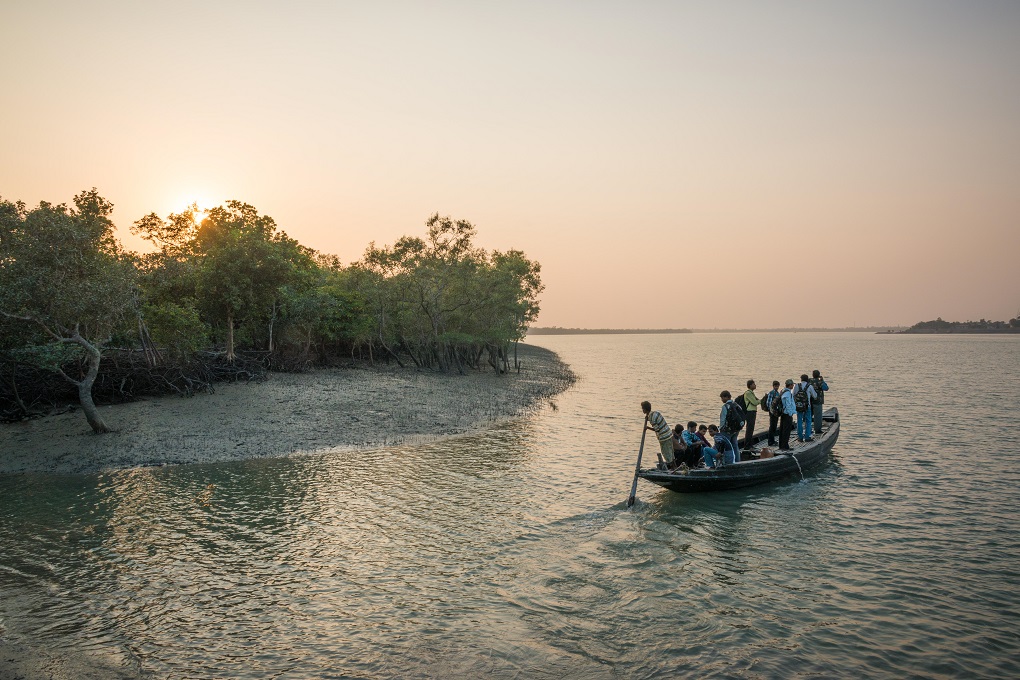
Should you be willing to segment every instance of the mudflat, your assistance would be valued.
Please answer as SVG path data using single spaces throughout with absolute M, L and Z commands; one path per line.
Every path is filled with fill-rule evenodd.
M 216 385 L 214 393 L 185 398 L 171 396 L 101 407 L 102 417 L 115 432 L 94 435 L 79 410 L 18 423 L 0 425 L 0 474 L 32 473 L 83 474 L 104 470 L 144 466 L 232 461 L 336 449 L 367 448 L 435 439 L 479 430 L 494 422 L 525 415 L 573 383 L 574 375 L 555 353 L 535 346 L 520 345 L 521 371 L 501 375 L 492 370 L 470 371 L 466 375 L 429 372 L 392 364 L 340 369 L 322 369 L 299 373 L 273 373 L 263 382 Z

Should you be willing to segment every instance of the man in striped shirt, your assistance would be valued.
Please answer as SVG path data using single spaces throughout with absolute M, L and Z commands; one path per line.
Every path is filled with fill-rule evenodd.
M 640 405 L 646 417 L 645 429 L 654 431 L 659 441 L 662 456 L 668 467 L 672 468 L 674 465 L 673 436 L 672 430 L 660 412 L 652 410 L 650 402 L 644 400 Z

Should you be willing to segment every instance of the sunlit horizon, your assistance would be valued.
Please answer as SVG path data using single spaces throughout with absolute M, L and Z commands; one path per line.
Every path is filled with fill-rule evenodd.
M 293 8 L 230 2 L 163 8 L 116 1 L 92 6 L 59 2 L 3 6 L 0 17 L 11 33 L 0 47 L 0 65 L 11 103 L 0 111 L 5 163 L 0 166 L 0 196 L 7 200 L 66 202 L 92 186 L 115 205 L 113 219 L 124 248 L 143 252 L 150 247 L 128 228 L 150 212 L 164 218 L 195 204 L 205 211 L 235 199 L 251 205 L 302 244 L 351 263 L 370 245 L 421 233 L 434 212 L 473 222 L 482 248 L 520 249 L 543 266 L 542 310 L 535 325 L 577 328 L 732 328 L 906 326 L 925 320 L 1009 319 L 1020 313 L 1020 204 L 1015 188 L 1020 185 L 1020 4 L 987 2 L 962 5 L 904 2 L 875 8 L 848 2 L 809 4 L 592 3 L 585 5 L 439 3 L 315 4 Z M 789 279 L 785 288 L 769 283 L 781 273 Z

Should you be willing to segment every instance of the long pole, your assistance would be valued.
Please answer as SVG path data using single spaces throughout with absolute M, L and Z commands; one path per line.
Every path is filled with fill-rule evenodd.
M 627 503 L 627 507 L 631 507 L 634 505 L 636 498 L 636 490 L 645 440 L 647 432 L 648 415 L 646 417 L 643 424 L 643 428 L 641 442 L 639 449 L 631 491 Z

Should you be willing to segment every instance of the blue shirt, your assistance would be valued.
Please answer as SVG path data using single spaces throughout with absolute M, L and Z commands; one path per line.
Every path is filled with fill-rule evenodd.
M 784 414 L 787 415 L 792 416 L 796 414 L 796 406 L 793 398 L 792 391 L 788 389 L 784 389 L 781 394 L 783 410 Z
M 684 430 L 681 435 L 684 442 L 688 446 L 694 446 L 702 444 L 702 440 L 701 440 L 696 432 L 692 432 L 688 430 Z

